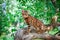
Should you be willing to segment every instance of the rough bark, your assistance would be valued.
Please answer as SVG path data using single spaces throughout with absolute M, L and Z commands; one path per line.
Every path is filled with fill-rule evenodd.
M 16 32 L 14 40 L 32 40 L 34 38 L 43 38 L 45 40 L 60 40 L 60 34 L 54 35 L 56 36 L 52 35 L 51 35 L 47 33 L 40 34 L 32 32 L 33 33 L 28 33 L 23 29 L 21 29 Z

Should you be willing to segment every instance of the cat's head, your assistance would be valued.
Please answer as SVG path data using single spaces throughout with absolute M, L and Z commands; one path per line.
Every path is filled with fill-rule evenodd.
M 22 10 L 22 14 L 24 18 L 28 18 L 28 11 Z

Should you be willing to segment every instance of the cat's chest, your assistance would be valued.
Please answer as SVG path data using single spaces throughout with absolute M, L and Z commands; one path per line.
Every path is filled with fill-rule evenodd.
M 25 19 L 26 23 L 30 25 L 31 26 L 36 26 L 37 22 L 36 24 L 37 20 L 36 19 L 32 17 L 27 17 L 29 18 Z

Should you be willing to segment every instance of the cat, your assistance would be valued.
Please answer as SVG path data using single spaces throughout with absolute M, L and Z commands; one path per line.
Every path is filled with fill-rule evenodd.
M 30 27 L 33 26 L 35 29 L 37 33 L 44 33 L 46 31 L 51 29 L 51 27 L 47 27 L 42 23 L 44 22 L 42 22 L 36 18 L 35 18 L 32 16 L 28 14 L 28 11 L 22 10 L 22 15 L 24 19 L 28 26 L 28 31 L 26 32 L 30 32 L 31 31 Z

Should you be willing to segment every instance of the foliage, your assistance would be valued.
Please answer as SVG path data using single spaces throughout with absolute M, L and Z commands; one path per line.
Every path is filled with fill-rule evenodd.
M 18 30 L 19 28 L 23 28 L 27 26 L 26 23 L 24 21 L 23 17 L 22 17 L 22 10 L 28 10 L 29 13 L 32 16 L 40 20 L 45 24 L 47 25 L 50 24 L 52 16 L 53 17 L 56 13 L 55 9 L 52 3 L 51 0 L 46 1 L 46 0 L 30 0 L 28 1 L 28 0 L 0 0 L 0 35 L 10 35 L 11 36 L 13 34 L 13 36 L 16 30 Z M 60 1 L 57 1 L 58 6 L 59 5 L 58 7 L 60 8 L 60 5 L 59 5 L 60 4 Z M 60 14 L 58 14 L 59 17 L 58 20 L 60 22 Z M 5 38 L 4 37 L 0 37 L 3 38 L 3 39 L 0 40 L 5 40 Z M 6 39 L 6 40 L 14 40 L 9 38 L 9 39 Z M 59 13 L 60 13 L 60 12 Z M 53 31 L 53 30 L 52 30 Z M 57 30 L 58 31 L 58 30 Z M 53 32 L 52 32 L 53 33 Z M 6 37 L 7 38 L 7 37 Z

